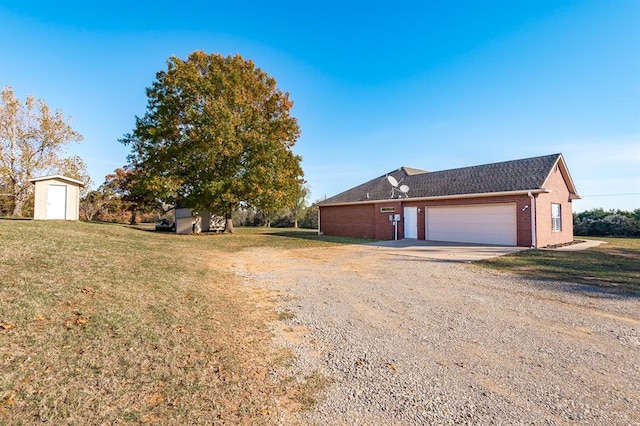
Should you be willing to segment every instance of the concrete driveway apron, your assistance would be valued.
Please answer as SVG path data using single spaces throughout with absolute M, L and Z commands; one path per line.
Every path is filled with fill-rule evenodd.
M 440 260 L 462 262 L 471 262 L 509 254 L 529 249 L 525 247 L 501 246 L 463 243 L 443 242 L 439 242 L 409 239 L 395 241 L 382 241 L 366 244 L 381 253 L 395 255 L 418 257 L 435 260 Z

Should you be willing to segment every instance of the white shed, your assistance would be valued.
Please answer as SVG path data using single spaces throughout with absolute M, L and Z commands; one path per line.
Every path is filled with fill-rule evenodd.
M 80 187 L 85 186 L 82 181 L 59 175 L 54 175 L 30 179 L 30 182 L 35 183 L 35 194 L 34 219 L 39 220 L 79 220 L 79 212 Z

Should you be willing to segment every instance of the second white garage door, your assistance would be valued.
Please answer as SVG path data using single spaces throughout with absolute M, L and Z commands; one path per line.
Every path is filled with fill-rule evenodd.
M 443 207 L 426 207 L 426 239 L 433 241 L 447 241 L 516 246 L 517 242 L 516 215 L 516 203 L 503 203 L 501 204 L 494 204 L 467 206 Z

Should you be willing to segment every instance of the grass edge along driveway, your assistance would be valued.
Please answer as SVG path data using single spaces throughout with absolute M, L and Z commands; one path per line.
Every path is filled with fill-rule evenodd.
M 583 285 L 597 286 L 602 291 L 620 292 L 630 294 L 640 294 L 640 238 L 606 238 L 591 238 L 605 242 L 601 245 L 581 251 L 560 251 L 540 249 L 532 249 L 475 263 L 481 266 L 515 273 L 529 278 L 546 280 L 563 281 Z M 576 237 L 576 239 L 589 239 L 585 237 Z

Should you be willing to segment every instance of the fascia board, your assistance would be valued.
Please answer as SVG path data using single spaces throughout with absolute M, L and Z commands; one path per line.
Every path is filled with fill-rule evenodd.
M 549 190 L 537 188 L 538 189 L 511 191 L 484 193 L 448 195 L 443 196 L 421 197 L 397 198 L 390 199 L 368 200 L 351 202 L 322 204 L 317 204 L 319 208 L 331 206 L 363 205 L 368 204 L 374 204 L 388 202 L 428 201 L 439 200 L 454 199 L 481 198 L 520 195 L 527 195 L 530 193 L 535 194 L 551 192 Z

